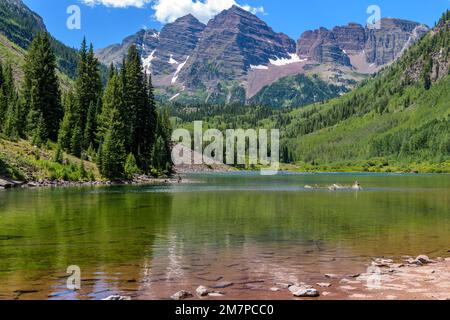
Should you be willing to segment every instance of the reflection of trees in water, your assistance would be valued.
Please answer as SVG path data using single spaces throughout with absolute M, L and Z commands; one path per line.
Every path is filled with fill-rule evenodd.
M 123 193 L 127 191 L 138 191 L 133 188 L 113 187 L 94 189 L 63 189 L 51 190 L 45 189 L 11 193 L 7 200 L 7 204 L 0 228 L 0 235 L 6 227 L 9 233 L 21 236 L 23 238 L 8 241 L 7 246 L 0 246 L 0 270 L 10 270 L 18 278 L 28 278 L 31 272 L 46 274 L 55 272 L 64 274 L 68 265 L 78 265 L 84 270 L 103 269 L 106 264 L 136 263 L 153 254 L 153 243 L 156 237 L 165 235 L 172 210 L 172 195 L 168 193 L 145 193 L 135 192 Z

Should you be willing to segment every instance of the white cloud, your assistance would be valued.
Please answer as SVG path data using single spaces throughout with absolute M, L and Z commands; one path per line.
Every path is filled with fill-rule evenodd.
M 197 0 L 155 0 L 152 7 L 155 11 L 154 17 L 161 23 L 168 23 L 172 22 L 178 18 L 186 15 L 191 14 L 204 23 L 206 23 L 213 17 L 222 11 L 228 9 L 234 5 L 237 5 L 244 9 L 253 13 L 264 13 L 264 7 L 254 7 L 247 5 L 240 5 L 234 0 L 205 0 L 201 1 Z
M 146 4 L 152 1 L 150 0 L 80 0 L 84 3 L 91 6 L 98 5 L 103 5 L 109 7 L 119 8 L 134 7 L 142 8 Z
M 101 5 L 117 8 L 135 7 L 142 8 L 148 3 L 152 3 L 152 9 L 155 11 L 154 16 L 156 20 L 162 23 L 170 23 L 183 16 L 191 14 L 204 23 L 206 23 L 216 15 L 224 10 L 228 9 L 234 5 L 236 5 L 254 14 L 261 13 L 265 13 L 263 6 L 255 7 L 245 4 L 241 5 L 236 2 L 236 0 L 79 0 L 82 2 L 90 6 Z

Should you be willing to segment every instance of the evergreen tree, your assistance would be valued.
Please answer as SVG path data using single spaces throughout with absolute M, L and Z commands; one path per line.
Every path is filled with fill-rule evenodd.
M 18 139 L 19 137 L 19 118 L 20 106 L 18 96 L 15 96 L 15 97 L 8 99 L 8 107 L 5 118 L 4 124 L 3 131 L 5 135 L 12 139 Z
M 20 109 L 20 104 L 18 96 L 14 83 L 13 73 L 12 70 L 12 66 L 9 64 L 4 68 L 0 66 L 0 74 L 1 72 L 0 81 L 0 132 L 4 132 L 8 136 L 12 138 L 18 138 L 22 131 L 21 132 L 22 127 L 19 121 Z
M 110 179 L 124 178 L 124 166 L 126 154 L 123 136 L 123 125 L 121 121 L 119 113 L 117 109 L 113 109 L 111 112 L 111 121 L 99 153 L 101 156 L 101 174 Z
M 84 179 L 87 178 L 87 173 L 85 169 L 84 162 L 82 159 L 79 164 L 78 170 L 80 178 L 80 179 Z
M 58 143 L 61 148 L 68 153 L 72 153 L 72 129 L 74 128 L 76 121 L 75 109 L 76 109 L 75 103 L 75 99 L 73 93 L 69 91 L 64 101 L 65 109 L 64 117 L 60 127 L 58 138 Z
M 127 178 L 132 179 L 135 175 L 140 173 L 140 171 L 137 165 L 136 160 L 133 154 L 131 152 L 127 157 L 124 168 L 124 171 Z
M 0 85 L 0 132 L 3 130 L 6 113 L 8 106 L 7 99 L 3 91 L 3 89 Z
M 87 116 L 85 130 L 84 128 L 83 145 L 84 149 L 86 150 L 88 149 L 84 146 L 92 147 L 93 144 L 96 143 L 96 127 L 97 109 L 94 103 L 91 101 L 88 111 Z
M 58 142 L 57 147 L 54 158 L 54 162 L 56 162 L 62 164 L 63 162 L 63 153 L 62 148 L 60 142 L 59 144 Z
M 36 125 L 34 130 L 33 131 L 32 139 L 32 143 L 37 146 L 41 146 L 47 142 L 48 133 L 47 132 L 47 127 L 45 123 L 44 117 L 42 113 L 37 111 L 35 114 L 32 109 L 30 112 L 31 114 L 33 111 L 33 118 L 36 119 Z
M 428 90 L 431 88 L 432 84 L 431 77 L 431 73 L 433 65 L 433 61 L 429 55 L 426 59 L 422 75 L 424 83 L 424 87 L 427 91 Z
M 102 102 L 102 109 L 100 114 L 98 117 L 98 123 L 97 134 L 99 142 L 103 141 L 110 126 L 110 122 L 112 117 L 112 110 L 118 110 L 118 116 L 123 125 L 123 130 L 122 134 L 124 139 L 127 138 L 125 129 L 126 121 L 124 120 L 127 116 L 124 108 L 123 95 L 123 89 L 121 80 L 118 75 L 114 70 L 110 75 L 108 82 L 104 91 Z
M 153 146 L 155 140 L 156 120 L 155 104 L 152 92 L 151 81 L 147 82 L 147 77 L 144 75 L 141 60 L 136 46 L 132 45 L 129 49 L 126 63 L 124 99 L 127 113 L 127 126 L 130 133 L 131 143 L 128 151 L 133 153 L 136 159 L 138 165 L 141 170 L 146 173 L 150 172 L 151 168 L 151 157 Z
M 171 126 L 169 118 L 168 110 L 163 110 L 158 114 L 157 121 L 156 141 L 152 151 L 152 163 L 153 167 L 159 171 L 166 171 L 171 174 L 173 165 L 171 155 Z
M 75 127 L 71 133 L 71 144 L 70 148 L 72 154 L 78 157 L 82 157 L 81 156 L 83 149 L 82 150 L 83 138 L 82 130 L 78 122 L 77 124 L 76 122 Z
M 78 125 L 84 137 L 82 141 L 82 149 L 86 151 L 89 145 L 97 143 L 95 135 L 96 125 L 97 111 L 96 107 L 101 97 L 102 86 L 98 60 L 95 57 L 93 46 L 91 44 L 88 51 L 85 38 L 83 40 L 79 55 L 79 59 L 77 67 L 76 92 L 77 106 L 77 110 L 76 114 Z
M 3 85 L 4 82 L 3 67 L 0 60 L 0 133 L 3 129 L 6 112 L 8 107 L 7 98 L 4 92 Z
M 55 56 L 52 50 L 48 33 L 38 33 L 33 40 L 27 55 L 25 64 L 24 95 L 25 105 L 24 112 L 31 113 L 29 120 L 38 121 L 33 123 L 28 120 L 28 127 L 33 131 L 28 133 L 33 136 L 34 140 L 45 142 L 47 139 L 56 140 L 61 119 L 62 119 L 63 111 L 61 106 L 58 79 L 56 75 L 56 63 Z

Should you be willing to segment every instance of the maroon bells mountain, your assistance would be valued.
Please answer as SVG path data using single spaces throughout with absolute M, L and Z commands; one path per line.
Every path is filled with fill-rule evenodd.
M 160 100 L 188 103 L 215 103 L 248 102 L 262 90 L 277 83 L 285 77 L 300 75 L 317 76 L 325 83 L 345 88 L 349 88 L 365 77 L 397 59 L 405 50 L 430 29 L 421 23 L 397 19 L 382 19 L 379 29 L 373 29 L 354 23 L 343 26 L 338 26 L 330 30 L 323 28 L 304 32 L 296 43 L 285 34 L 276 32 L 257 16 L 237 6 L 233 7 L 220 13 L 204 25 L 192 15 L 188 15 L 164 26 L 159 33 L 157 30 L 142 30 L 119 43 L 97 51 L 97 57 L 104 64 L 114 63 L 119 66 L 129 47 L 134 43 L 139 48 L 145 70 L 151 74 Z

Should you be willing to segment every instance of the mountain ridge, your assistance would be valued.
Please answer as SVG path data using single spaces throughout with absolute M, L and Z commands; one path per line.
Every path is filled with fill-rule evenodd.
M 119 64 L 128 47 L 132 44 L 136 44 L 141 52 L 144 65 L 147 72 L 151 73 L 161 101 L 176 101 L 180 103 L 229 103 L 234 102 L 249 103 L 255 95 L 263 89 L 286 77 L 304 74 L 308 76 L 319 75 L 322 80 L 336 86 L 344 86 L 350 89 L 357 83 L 399 57 L 407 47 L 416 42 L 428 29 L 425 25 L 407 20 L 388 18 L 381 19 L 381 30 L 371 30 L 355 22 L 344 26 L 337 26 L 330 30 L 323 28 L 305 31 L 297 41 L 280 32 L 276 32 L 260 18 L 236 5 L 214 17 L 205 25 L 191 15 L 179 18 L 175 22 L 167 24 L 159 31 L 152 29 L 147 31 L 143 30 L 127 38 L 120 44 L 116 44 L 96 51 L 99 60 L 105 64 L 112 62 Z M 187 34 L 189 47 L 184 46 L 186 41 L 180 40 L 183 33 Z M 167 46 L 160 38 L 164 33 Z

